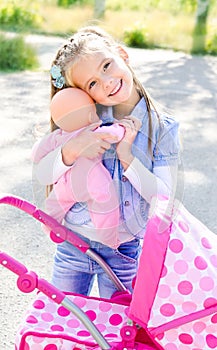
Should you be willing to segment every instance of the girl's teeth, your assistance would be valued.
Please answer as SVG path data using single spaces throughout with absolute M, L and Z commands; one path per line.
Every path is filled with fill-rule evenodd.
M 120 88 L 120 83 L 119 83 L 115 90 L 114 89 L 110 95 L 114 95 Z

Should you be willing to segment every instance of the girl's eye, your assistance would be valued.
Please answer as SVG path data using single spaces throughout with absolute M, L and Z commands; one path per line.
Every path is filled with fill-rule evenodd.
M 107 70 L 110 64 L 110 62 L 109 62 L 105 64 L 103 68 L 104 71 L 106 71 L 106 68 Z
M 91 89 L 96 83 L 97 82 L 93 81 L 89 84 L 89 89 Z

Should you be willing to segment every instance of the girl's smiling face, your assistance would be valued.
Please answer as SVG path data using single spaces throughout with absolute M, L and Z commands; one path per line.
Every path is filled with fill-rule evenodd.
M 128 56 L 124 49 L 118 47 L 117 54 L 107 49 L 105 49 L 99 52 L 92 53 L 84 58 L 80 58 L 73 66 L 71 71 L 73 83 L 78 87 L 85 91 L 98 103 L 107 106 L 113 106 L 121 104 L 136 104 L 134 100 L 136 95 L 132 74 L 126 63 Z

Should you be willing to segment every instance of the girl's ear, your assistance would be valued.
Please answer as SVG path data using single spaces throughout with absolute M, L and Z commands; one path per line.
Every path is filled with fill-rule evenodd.
M 122 46 L 118 45 L 117 48 L 117 50 L 120 56 L 125 62 L 127 65 L 129 62 L 129 56 L 127 52 L 126 51 Z

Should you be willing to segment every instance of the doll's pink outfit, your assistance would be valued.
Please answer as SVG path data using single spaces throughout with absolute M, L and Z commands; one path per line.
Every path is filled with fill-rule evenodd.
M 119 246 L 118 234 L 119 216 L 120 218 L 118 197 L 110 174 L 106 168 L 102 164 L 101 157 L 91 159 L 79 157 L 73 166 L 64 174 L 60 178 L 53 186 L 53 188 L 46 200 L 46 212 L 61 223 L 65 215 L 72 206 L 77 202 L 82 202 L 87 203 L 91 219 L 93 224 L 96 229 L 96 240 L 115 248 Z M 82 130 L 71 132 L 65 132 L 61 129 L 57 129 L 45 137 L 40 143 L 40 148 L 36 142 L 32 152 L 33 161 L 37 163 L 50 152 L 65 143 L 80 132 Z M 119 142 L 124 135 L 125 130 L 124 127 L 118 124 L 111 124 L 113 125 L 99 127 L 93 132 L 105 132 L 118 137 L 115 142 Z M 112 139 L 108 142 L 114 143 Z

